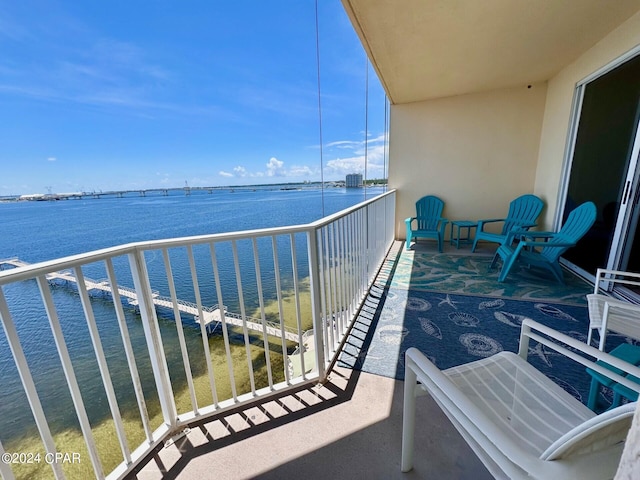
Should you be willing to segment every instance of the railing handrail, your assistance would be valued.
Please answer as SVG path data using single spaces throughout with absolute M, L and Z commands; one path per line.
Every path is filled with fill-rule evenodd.
M 146 250 L 190 246 L 213 242 L 219 242 L 264 237 L 287 234 L 306 233 L 320 228 L 347 216 L 353 212 L 396 192 L 397 190 L 393 189 L 373 198 L 316 221 L 307 224 L 230 232 L 145 241 L 134 242 L 64 257 L 58 259 L 48 260 L 9 270 L 0 271 L 0 286 L 11 282 L 24 280 L 62 270 L 72 268 L 78 265 L 102 261 L 111 257 L 142 252 Z

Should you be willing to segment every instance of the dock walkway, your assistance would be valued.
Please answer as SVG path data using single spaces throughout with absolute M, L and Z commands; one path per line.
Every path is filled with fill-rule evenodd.
M 249 317 L 244 318 L 240 315 L 229 312 L 225 308 L 221 309 L 218 305 L 208 307 L 202 306 L 202 312 L 208 332 L 211 324 L 216 323 L 213 329 L 223 322 L 227 325 L 245 327 L 249 330 L 260 333 L 264 331 L 271 336 L 282 338 L 282 332 L 280 324 L 272 322 L 265 322 L 263 327 L 262 320 Z M 112 295 L 112 290 L 108 280 L 95 280 L 85 277 L 86 292 L 98 291 Z M 200 323 L 198 304 L 178 299 L 176 303 L 180 312 L 192 315 L 196 323 Z M 58 272 L 54 272 L 47 275 L 47 279 L 51 282 L 60 281 L 76 284 L 77 280 L 74 274 L 69 269 Z M 163 297 L 156 290 L 151 294 L 154 306 L 167 309 L 174 309 L 174 301 L 169 297 Z M 117 291 L 120 296 L 126 298 L 130 305 L 137 306 L 138 302 L 137 292 L 131 288 L 117 285 Z M 16 258 L 0 259 L 0 269 L 25 267 L 31 264 Z M 284 331 L 284 339 L 298 343 L 299 339 L 298 331 L 285 326 Z

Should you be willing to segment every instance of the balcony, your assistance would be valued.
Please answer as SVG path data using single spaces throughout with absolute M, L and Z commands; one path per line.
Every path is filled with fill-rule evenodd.
M 56 452 L 71 455 L 68 461 L 21 465 L 0 464 L 2 478 L 211 478 L 283 478 L 303 472 L 306 478 L 492 478 L 431 399 L 421 396 L 418 421 L 429 429 L 418 429 L 417 445 L 421 445 L 413 473 L 400 474 L 402 381 L 398 379 L 400 332 L 386 330 L 391 335 L 376 345 L 375 323 L 388 321 L 385 315 L 403 318 L 408 310 L 450 309 L 451 324 L 465 319 L 454 311 L 462 285 L 471 285 L 480 296 L 489 251 L 471 256 L 452 248 L 429 267 L 440 285 L 430 303 L 418 296 L 399 301 L 389 295 L 391 284 L 421 282 L 422 253 L 432 252 L 431 245 L 419 246 L 415 253 L 400 255 L 403 245 L 394 239 L 395 190 L 309 225 L 130 244 L 35 265 L 20 265 L 16 259 L 4 261 L 8 269 L 0 274 L 0 316 L 24 394 L 23 409 L 30 408 L 34 426 L 17 442 L 0 445 L 2 452 L 39 452 L 43 458 L 55 458 Z M 31 306 L 26 311 L 46 318 L 50 329 L 38 331 L 37 341 L 54 346 L 58 367 L 56 389 L 69 398 L 67 412 L 52 411 L 48 404 L 54 392 L 46 391 L 37 361 L 25 357 L 23 345 L 35 338 L 25 319 L 25 302 Z M 591 287 L 577 279 L 563 289 L 519 277 L 499 294 L 506 302 L 526 296 L 542 315 L 559 317 L 560 312 L 539 301 L 553 295 L 578 301 Z M 500 302 L 485 299 L 480 306 L 498 320 L 512 343 L 517 341 L 517 313 L 493 310 Z M 422 327 L 412 337 L 446 337 L 425 315 L 417 317 Z M 464 273 L 475 269 L 481 274 L 463 279 L 442 272 L 447 261 Z M 57 422 L 60 415 L 74 418 L 76 428 L 61 429 Z

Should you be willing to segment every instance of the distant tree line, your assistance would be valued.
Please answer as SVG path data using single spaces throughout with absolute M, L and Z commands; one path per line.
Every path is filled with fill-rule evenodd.
M 387 184 L 387 179 L 367 179 L 367 180 L 362 183 L 365 183 L 367 185 L 383 185 Z

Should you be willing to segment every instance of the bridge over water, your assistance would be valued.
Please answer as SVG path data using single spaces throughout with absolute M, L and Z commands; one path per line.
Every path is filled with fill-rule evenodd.
M 218 304 L 210 307 L 202 307 L 205 325 L 209 331 L 210 325 L 215 324 L 213 329 L 222 323 L 224 313 L 224 322 L 228 325 L 242 327 L 246 326 L 247 329 L 262 334 L 265 329 L 267 334 L 275 337 L 282 338 L 282 332 L 280 324 L 272 322 L 265 322 L 263 327 L 263 320 L 239 315 L 220 308 Z M 108 280 L 94 280 L 85 277 L 85 284 L 88 293 L 102 292 L 112 295 L 112 290 Z M 58 271 L 47 275 L 47 280 L 53 283 L 60 281 L 72 284 L 77 284 L 77 279 L 71 270 Z M 177 307 L 180 312 L 192 315 L 196 322 L 200 323 L 198 306 L 194 303 L 177 299 Z M 170 297 L 161 296 L 158 291 L 153 291 L 152 298 L 154 304 L 157 308 L 174 309 L 174 303 Z M 138 302 L 137 292 L 131 288 L 117 285 L 117 291 L 120 296 L 126 298 L 130 305 L 137 306 Z M 25 267 L 31 264 L 16 258 L 0 260 L 0 269 Z M 298 331 L 285 326 L 284 331 L 284 339 L 298 343 L 299 341 Z
M 192 191 L 205 191 L 211 194 L 215 190 L 228 190 L 230 187 L 159 187 L 157 188 L 122 190 L 102 191 L 85 191 L 66 193 L 55 193 L 5 197 L 5 200 L 20 200 L 41 201 L 64 200 L 90 198 L 95 198 L 112 197 L 121 198 L 134 195 L 145 197 L 149 194 L 159 194 L 163 196 L 168 196 L 170 192 L 183 192 L 187 196 L 191 195 Z

